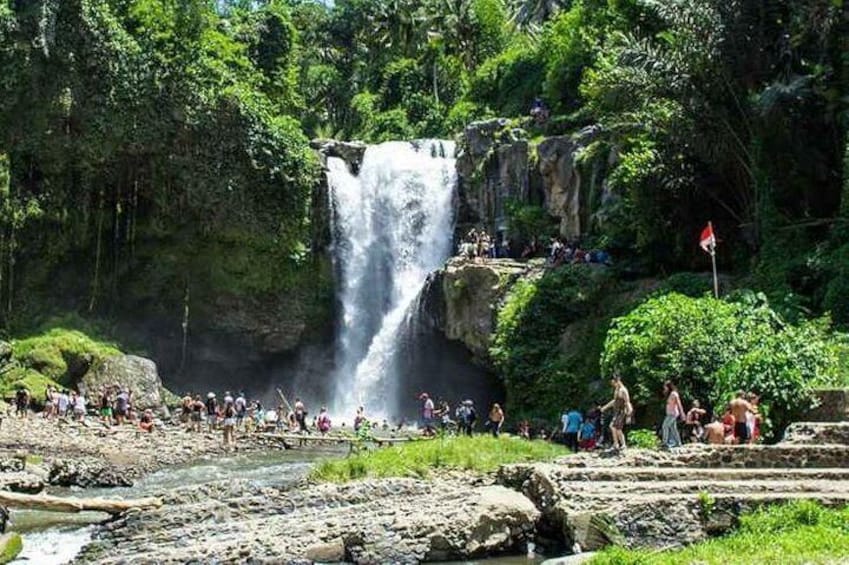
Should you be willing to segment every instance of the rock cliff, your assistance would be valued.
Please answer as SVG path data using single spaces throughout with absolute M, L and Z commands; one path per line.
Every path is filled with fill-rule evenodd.
M 536 143 L 528 140 L 525 130 L 514 127 L 504 118 L 472 123 L 466 127 L 460 139 L 458 161 L 458 233 L 462 234 L 472 227 L 484 227 L 489 233 L 510 235 L 509 208 L 510 204 L 542 206 L 558 223 L 561 236 L 573 239 L 588 232 L 593 205 L 606 199 L 606 186 L 603 180 L 604 172 L 608 164 L 606 159 L 583 159 L 584 151 L 596 138 L 599 131 L 597 127 L 587 127 L 572 134 L 549 137 Z

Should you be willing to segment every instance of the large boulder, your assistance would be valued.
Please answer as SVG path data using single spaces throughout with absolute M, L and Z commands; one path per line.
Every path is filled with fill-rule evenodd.
M 436 291 L 441 291 L 444 302 L 444 315 L 440 321 L 444 324 L 443 331 L 448 339 L 462 342 L 480 364 L 487 364 L 490 341 L 495 330 L 497 307 L 515 281 L 530 270 L 528 264 L 514 262 L 509 260 L 491 260 L 479 263 L 472 262 L 457 258 L 448 262 L 441 274 L 442 286 Z
M 92 401 L 97 393 L 104 387 L 111 387 L 115 386 L 132 391 L 135 409 L 160 409 L 164 404 L 163 393 L 164 389 L 155 362 L 147 358 L 131 355 L 116 355 L 97 362 L 83 377 L 78 386 L 84 389 Z
M 366 144 L 359 142 L 348 142 L 333 140 L 312 140 L 311 147 L 317 151 L 322 159 L 329 157 L 336 157 L 342 159 L 347 164 L 350 171 L 354 174 L 358 174 L 367 146 Z

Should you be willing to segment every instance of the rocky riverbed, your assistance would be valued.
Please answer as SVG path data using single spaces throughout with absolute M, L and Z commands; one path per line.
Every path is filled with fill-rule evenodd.
M 624 455 L 604 453 L 581 454 L 546 463 L 509 464 L 490 476 L 448 471 L 434 474 L 429 480 L 414 478 L 367 479 L 344 484 L 317 484 L 306 479 L 310 449 L 290 452 L 296 457 L 281 465 L 279 458 L 263 462 L 258 450 L 268 449 L 258 437 L 242 440 L 243 450 L 236 458 L 222 450 L 218 436 L 167 429 L 153 435 L 72 425 L 57 428 L 54 422 L 3 422 L 1 472 L 6 490 L 28 490 L 55 483 L 53 476 L 63 463 L 75 468 L 124 469 L 120 475 L 130 482 L 155 469 L 168 468 L 139 481 L 134 488 L 117 491 L 125 497 L 158 496 L 164 505 L 154 510 L 131 510 L 95 526 L 75 562 L 100 564 L 209 562 L 292 563 L 328 562 L 389 563 L 476 559 L 489 556 L 525 554 L 530 542 L 554 555 L 579 547 L 590 551 L 612 543 L 660 548 L 697 542 L 733 528 L 740 513 L 760 505 L 807 498 L 838 505 L 849 503 L 849 471 L 844 470 L 849 450 L 844 424 L 800 424 L 788 431 L 788 441 L 774 446 L 693 446 L 673 451 L 628 450 Z M 207 455 L 216 472 L 184 465 Z M 45 458 L 20 468 L 20 450 Z
M 107 427 L 98 420 L 90 419 L 84 424 L 67 420 L 47 420 L 35 414 L 26 419 L 5 417 L 0 425 L 0 470 L 18 473 L 17 475 L 0 474 L 0 487 L 26 477 L 30 483 L 26 488 L 11 488 L 11 490 L 30 492 L 40 490 L 39 485 L 94 487 L 125 487 L 151 472 L 173 465 L 184 465 L 199 458 L 226 454 L 220 433 L 195 433 L 178 426 L 165 426 L 151 433 L 142 432 L 132 425 Z M 271 448 L 281 448 L 279 442 L 269 442 L 258 436 L 236 443 L 239 451 L 266 451 Z

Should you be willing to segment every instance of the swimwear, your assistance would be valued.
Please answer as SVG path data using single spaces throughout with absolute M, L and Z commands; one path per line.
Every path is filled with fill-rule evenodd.
M 749 430 L 746 422 L 736 422 L 734 428 L 734 434 L 738 441 L 742 443 L 748 441 L 750 437 L 749 434 Z

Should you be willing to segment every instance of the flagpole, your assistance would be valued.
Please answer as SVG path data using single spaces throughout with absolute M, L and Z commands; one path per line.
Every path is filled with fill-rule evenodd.
M 719 297 L 719 291 L 717 270 L 716 261 L 716 256 L 715 252 L 716 248 L 715 234 L 714 236 L 714 240 L 710 248 L 710 252 L 712 261 L 713 277 L 715 298 L 718 299 Z M 711 234 L 714 234 L 712 226 L 712 222 L 708 222 L 711 232 Z

